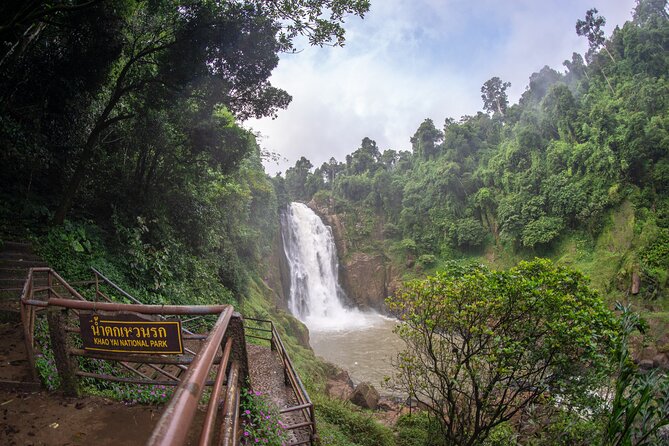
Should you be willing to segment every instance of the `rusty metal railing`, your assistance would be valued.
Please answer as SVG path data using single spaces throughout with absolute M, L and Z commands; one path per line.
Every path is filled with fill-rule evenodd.
M 315 419 L 314 406 L 303 384 L 298 375 L 288 354 L 281 338 L 273 322 L 270 320 L 251 318 L 246 317 L 246 321 L 252 321 L 258 324 L 263 324 L 269 328 L 256 327 L 248 325 L 244 326 L 247 332 L 246 336 L 250 338 L 263 340 L 269 342 L 271 350 L 277 352 L 283 366 L 284 372 L 284 380 L 286 384 L 291 386 L 298 404 L 294 406 L 280 409 L 280 414 L 285 414 L 293 412 L 300 412 L 304 421 L 284 426 L 284 429 L 293 431 L 306 430 L 307 439 L 300 440 L 289 445 L 294 446 L 306 444 L 313 445 L 317 438 L 316 424 Z
M 163 413 L 147 444 L 151 446 L 175 446 L 184 444 L 189 431 L 205 386 L 206 379 L 213 365 L 216 352 L 220 345 L 232 314 L 232 308 L 221 313 L 214 327 L 209 334 L 202 348 L 196 356 Z M 218 375 L 210 399 L 210 406 L 201 435 L 201 445 L 210 444 L 213 434 L 213 427 L 222 387 L 222 377 L 227 366 L 227 361 L 230 355 L 232 338 L 231 337 L 224 351 L 225 362 L 220 363 Z M 226 397 L 234 392 L 239 393 L 238 380 L 238 363 L 233 363 L 228 381 L 229 386 Z M 236 438 L 236 423 L 232 422 L 230 430 L 230 435 L 226 435 L 228 429 L 223 429 L 222 435 L 223 439 L 229 438 L 223 444 L 232 445 L 231 439 Z M 238 418 L 238 404 L 236 404 L 237 418 L 233 415 L 234 419 Z
M 240 384 L 247 377 L 248 369 L 244 337 L 243 322 L 231 305 L 190 306 L 129 304 L 113 302 L 109 299 L 99 302 L 88 301 L 50 268 L 34 268 L 29 270 L 21 297 L 21 316 L 24 326 L 27 349 L 31 366 L 35 371 L 35 321 L 39 312 L 47 312 L 52 348 L 65 394 L 76 394 L 80 377 L 136 384 L 160 384 L 177 386 L 173 395 L 150 440 L 150 445 L 179 445 L 184 443 L 205 387 L 212 386 L 207 414 L 201 432 L 200 446 L 209 445 L 217 436 L 221 445 L 232 446 L 237 438 Z M 184 333 L 184 339 L 205 340 L 197 354 L 162 355 L 98 352 L 72 347 L 72 335 L 81 335 L 81 329 L 75 325 L 78 318 L 68 317 L 70 313 L 76 314 L 80 311 L 89 311 L 109 314 L 130 313 L 161 316 L 168 315 L 218 315 L 218 320 L 207 336 Z M 73 358 L 80 356 L 119 363 L 139 375 L 141 379 L 107 375 L 79 370 Z M 160 381 L 146 375 L 140 370 L 147 366 L 167 378 Z M 223 422 L 216 425 L 216 417 L 225 385 L 226 390 L 222 414 Z M 164 365 L 184 367 L 185 371 L 181 376 L 166 369 Z M 218 366 L 215 382 L 207 379 L 214 370 Z M 39 277 L 42 286 L 35 286 L 35 279 Z M 131 364 L 142 365 L 135 368 Z

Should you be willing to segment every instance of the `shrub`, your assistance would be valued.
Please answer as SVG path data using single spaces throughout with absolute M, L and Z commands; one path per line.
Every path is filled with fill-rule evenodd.
M 315 404 L 317 419 L 338 427 L 341 434 L 349 441 L 353 444 L 357 444 L 361 446 L 394 446 L 394 441 L 393 436 L 391 431 L 377 422 L 368 414 L 359 411 L 353 407 L 350 403 L 333 400 L 321 397 L 315 400 Z

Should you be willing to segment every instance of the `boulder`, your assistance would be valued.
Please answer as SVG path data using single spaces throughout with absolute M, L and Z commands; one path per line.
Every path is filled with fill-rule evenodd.
M 656 368 L 660 368 L 664 370 L 669 370 L 669 356 L 665 353 L 659 353 L 653 357 L 653 366 Z
M 648 359 L 644 359 L 640 361 L 638 365 L 641 370 L 650 370 L 654 368 L 653 360 Z
M 343 400 L 349 399 L 354 389 L 353 383 L 347 371 L 343 370 L 326 381 L 326 393 L 332 398 Z
M 657 349 L 654 345 L 650 345 L 642 349 L 642 350 L 639 356 L 639 360 L 644 360 L 648 359 L 652 360 L 658 353 Z
M 377 390 L 369 382 L 363 382 L 358 385 L 350 396 L 349 401 L 354 404 L 363 408 L 374 410 L 377 408 L 380 396 Z

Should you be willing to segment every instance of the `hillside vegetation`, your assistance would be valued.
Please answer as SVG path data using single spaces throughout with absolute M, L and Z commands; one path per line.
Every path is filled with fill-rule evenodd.
M 174 2 L 127 0 L 85 1 L 65 0 L 58 2 L 10 2 L 0 8 L 0 240 L 29 239 L 42 257 L 68 280 L 89 278 L 92 265 L 145 303 L 199 304 L 232 303 L 246 315 L 274 318 L 315 402 L 324 445 L 440 445 L 439 426 L 426 414 L 400 418 L 394 434 L 349 405 L 322 397 L 325 376 L 331 371 L 306 345 L 306 328 L 283 309 L 277 280 L 278 238 L 279 212 L 289 200 L 313 201 L 341 219 L 349 255 L 356 252 L 377 254 L 391 265 L 395 281 L 417 278 L 448 268 L 472 268 L 496 286 L 515 272 L 497 273 L 461 260 L 507 269 L 528 258 L 547 257 L 586 273 L 609 301 L 631 299 L 660 334 L 669 322 L 669 25 L 665 0 L 639 0 L 631 20 L 604 39 L 601 18 L 590 10 L 575 30 L 591 43 L 586 57 L 574 53 L 561 72 L 547 66 L 533 74 L 518 104 L 508 104 L 506 81 L 494 76 L 481 87 L 484 111 L 438 124 L 427 118 L 410 139 L 412 151 L 381 150 L 369 137 L 342 162 L 333 159 L 316 168 L 304 157 L 282 176 L 268 177 L 261 164 L 265 156 L 252 132 L 241 126 L 245 118 L 273 116 L 292 100 L 268 81 L 281 53 L 294 51 L 293 40 L 301 36 L 313 45 L 344 44 L 343 18 L 366 13 L 370 4 L 363 0 Z M 654 382 L 643 381 L 627 355 L 627 335 L 620 338 L 617 398 L 608 418 L 583 419 L 580 412 L 544 404 L 555 413 L 538 414 L 541 430 L 530 423 L 497 423 L 478 438 L 486 444 L 583 444 L 621 444 L 643 431 L 625 430 L 639 421 L 638 412 L 652 421 L 663 416 Z M 523 289 L 536 298 L 530 274 Z M 462 282 L 475 288 L 480 283 L 468 277 Z
M 446 119 L 441 126 L 426 118 L 411 138 L 412 151 L 381 150 L 371 138 L 363 138 L 360 147 L 340 162 L 334 159 L 314 169 L 309 160 L 302 158 L 277 181 L 292 199 L 307 201 L 313 198 L 345 223 L 347 244 L 355 251 L 382 253 L 407 278 L 435 270 L 447 259 L 472 258 L 495 267 L 510 267 L 522 258 L 549 257 L 587 273 L 597 288 L 614 300 L 636 295 L 636 300 L 656 309 L 666 308 L 669 289 L 669 105 L 669 22 L 660 2 L 640 2 L 631 20 L 605 40 L 596 11 L 577 24 L 577 32 L 590 40 L 590 49 L 584 58 L 576 53 L 564 63 L 564 73 L 547 66 L 530 76 L 529 84 L 517 104 L 509 105 L 506 90 L 509 85 L 495 76 L 481 87 L 484 110 L 474 115 Z

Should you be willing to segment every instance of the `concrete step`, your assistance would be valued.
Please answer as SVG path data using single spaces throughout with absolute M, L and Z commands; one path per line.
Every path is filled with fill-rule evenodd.
M 21 278 L 0 278 L 0 289 L 10 289 L 21 288 L 25 285 L 26 277 Z M 49 281 L 45 278 L 40 278 L 38 279 L 33 279 L 33 286 L 47 286 Z
M 32 247 L 29 242 L 21 241 L 4 241 L 0 243 L 0 250 L 5 251 L 19 252 L 32 253 Z
M 31 260 L 1 259 L 0 257 L 0 268 L 20 268 L 41 267 L 45 267 L 49 265 L 47 263 L 41 260 Z
M 0 259 L 5 260 L 28 261 L 42 261 L 41 257 L 31 253 L 19 252 L 0 251 Z
M 0 268 L 0 278 L 27 278 L 28 272 L 28 268 L 21 267 L 17 268 L 13 268 Z

